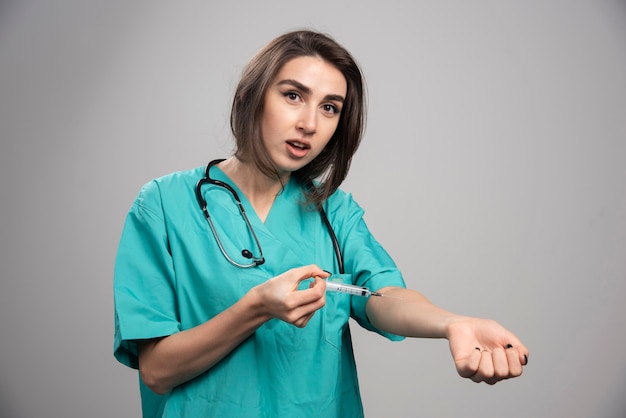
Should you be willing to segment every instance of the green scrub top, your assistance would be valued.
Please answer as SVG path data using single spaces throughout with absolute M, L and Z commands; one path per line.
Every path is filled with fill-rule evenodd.
M 204 167 L 175 173 L 154 180 L 144 185 L 129 212 L 124 226 L 116 260 L 114 278 L 115 326 L 114 356 L 122 363 L 133 368 L 138 368 L 137 340 L 167 336 L 196 326 L 210 319 L 233 304 L 253 287 L 292 268 L 314 263 L 329 272 L 337 272 L 337 265 L 331 239 L 318 211 L 304 205 L 301 186 L 295 179 L 290 180 L 276 199 L 265 222 L 261 221 L 243 194 L 218 166 L 211 169 L 211 177 L 229 183 L 237 191 L 262 247 L 266 262 L 261 266 L 244 269 L 233 266 L 222 254 L 195 197 L 195 185 L 204 175 Z M 403 338 L 379 331 L 369 322 L 365 310 L 366 298 L 328 292 L 325 307 L 316 312 L 305 328 L 299 328 L 277 319 L 268 321 L 220 362 L 199 376 L 176 387 L 164 395 L 156 395 L 139 380 L 144 417 L 362 417 L 363 413 L 348 323 L 350 316 L 361 325 L 394 341 Z M 344 282 L 368 287 L 374 290 L 387 286 L 404 286 L 403 278 L 390 257 L 370 233 L 362 217 L 363 211 L 348 194 L 338 190 L 325 203 L 325 210 L 337 236 L 344 260 Z M 240 254 L 245 247 L 257 255 L 258 250 L 231 194 L 221 187 L 206 184 L 202 190 L 219 237 L 229 255 L 242 263 L 250 262 Z

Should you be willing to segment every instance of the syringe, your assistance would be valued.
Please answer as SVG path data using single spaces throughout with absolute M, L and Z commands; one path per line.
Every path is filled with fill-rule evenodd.
M 326 280 L 326 289 L 327 291 L 347 293 L 347 294 L 364 297 L 375 296 L 383 296 L 381 293 L 369 290 L 368 288 L 359 286 L 341 283 Z

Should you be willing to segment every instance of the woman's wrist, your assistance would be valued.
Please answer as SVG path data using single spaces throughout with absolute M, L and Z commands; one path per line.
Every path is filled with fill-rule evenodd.
M 236 311 L 241 315 L 245 316 L 248 320 L 259 323 L 259 326 L 272 318 L 265 306 L 259 286 L 255 286 L 246 293 L 234 306 L 237 306 Z
M 449 340 L 450 336 L 451 330 L 456 325 L 462 322 L 466 322 L 472 319 L 471 317 L 460 315 L 454 314 L 450 314 L 450 316 L 445 319 L 443 325 L 444 338 Z

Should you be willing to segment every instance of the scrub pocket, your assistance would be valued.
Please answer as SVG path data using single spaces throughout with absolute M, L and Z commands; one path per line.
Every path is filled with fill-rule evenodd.
M 338 350 L 341 350 L 343 335 L 347 327 L 350 316 L 351 298 L 356 297 L 345 293 L 335 292 L 326 292 L 326 304 L 323 309 L 323 324 L 325 341 Z M 335 274 L 331 277 L 335 279 L 343 278 L 343 283 L 352 284 L 352 274 Z

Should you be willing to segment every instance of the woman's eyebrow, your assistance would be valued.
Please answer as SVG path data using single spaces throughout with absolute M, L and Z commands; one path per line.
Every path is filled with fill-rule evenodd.
M 277 85 L 290 85 L 301 91 L 303 93 L 307 95 L 311 95 L 311 89 L 298 81 L 293 79 L 285 79 L 278 82 Z M 342 103 L 346 100 L 343 96 L 336 94 L 329 94 L 324 97 L 324 100 L 337 101 Z

